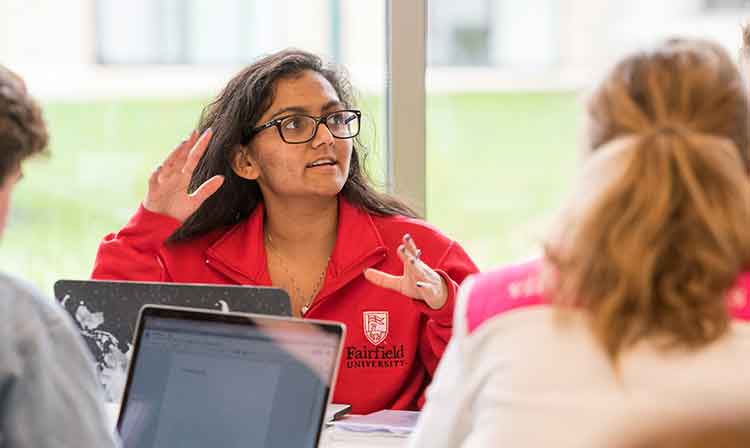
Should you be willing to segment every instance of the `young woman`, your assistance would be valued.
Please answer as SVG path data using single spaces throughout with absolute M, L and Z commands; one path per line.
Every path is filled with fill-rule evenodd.
M 356 414 L 388 408 L 416 409 L 451 334 L 454 299 L 458 283 L 478 269 L 461 247 L 430 225 L 415 218 L 414 212 L 397 200 L 372 189 L 363 169 L 361 148 L 357 141 L 361 114 L 355 107 L 350 85 L 340 71 L 324 65 L 318 57 L 302 51 L 290 50 L 264 57 L 238 74 L 203 114 L 198 131 L 176 148 L 150 178 L 147 196 L 128 224 L 119 233 L 108 235 L 101 244 L 93 272 L 93 278 L 278 286 L 290 293 L 294 315 L 347 323 L 348 332 L 334 402 L 351 403 Z
M 650 51 L 636 53 L 619 62 L 595 91 L 588 105 L 589 123 L 587 153 L 579 191 L 570 201 L 547 244 L 544 258 L 471 277 L 462 287 L 454 324 L 454 335 L 427 395 L 428 399 L 412 443 L 416 446 L 610 447 L 610 436 L 627 427 L 674 416 L 750 405 L 750 273 L 750 162 L 748 156 L 748 102 L 739 72 L 723 49 L 703 41 L 671 40 Z

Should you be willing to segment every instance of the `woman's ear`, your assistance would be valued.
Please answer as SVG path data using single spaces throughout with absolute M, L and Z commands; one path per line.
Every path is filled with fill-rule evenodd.
M 233 171 L 240 177 L 250 180 L 257 180 L 261 171 L 258 170 L 258 165 L 252 157 L 251 152 L 248 147 L 237 144 L 234 149 L 231 164 Z

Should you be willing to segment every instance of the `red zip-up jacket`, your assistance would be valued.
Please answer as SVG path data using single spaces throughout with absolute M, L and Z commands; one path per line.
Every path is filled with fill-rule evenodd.
M 340 199 L 337 238 L 322 288 L 313 300 L 305 317 L 343 322 L 348 328 L 333 402 L 352 404 L 354 413 L 367 413 L 383 409 L 419 409 L 423 401 L 423 394 L 451 336 L 453 311 L 458 284 L 478 269 L 460 245 L 423 221 L 404 217 L 380 217 L 369 214 Z M 271 286 L 263 238 L 263 208 L 260 204 L 248 219 L 228 229 L 216 230 L 187 242 L 165 245 L 165 241 L 181 224 L 177 220 L 140 208 L 122 230 L 105 237 L 99 248 L 92 277 L 102 279 Z M 448 286 L 448 301 L 440 310 L 434 310 L 422 302 L 376 286 L 363 277 L 364 270 L 371 267 L 396 275 L 402 275 L 403 265 L 396 252 L 406 232 L 411 235 L 422 252 L 421 259 L 444 278 Z

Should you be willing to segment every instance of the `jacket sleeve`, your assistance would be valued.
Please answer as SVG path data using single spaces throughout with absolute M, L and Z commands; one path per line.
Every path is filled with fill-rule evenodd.
M 141 205 L 127 224 L 118 232 L 107 235 L 100 244 L 97 254 L 91 278 L 98 279 L 152 281 L 170 281 L 169 275 L 165 268 L 161 254 L 165 241 L 182 223 L 170 217 L 148 211 Z
M 478 268 L 460 245 L 455 242 L 451 242 L 448 248 L 436 265 L 435 270 L 445 281 L 448 288 L 448 299 L 442 308 L 435 310 L 423 303 L 415 303 L 428 318 L 421 336 L 419 350 L 420 356 L 431 378 L 432 377 L 451 337 L 456 298 L 460 283 L 468 276 L 478 272 Z M 424 396 L 419 399 L 419 406 L 423 404 Z
M 410 439 L 410 447 L 424 447 L 444 448 L 460 446 L 471 426 L 471 396 L 466 389 L 467 355 L 465 346 L 467 335 L 466 312 L 466 303 L 470 288 L 471 278 L 461 285 L 458 295 L 453 328 L 454 334 L 436 371 L 434 379 L 426 392 L 426 402 L 420 415 L 418 423 Z
M 45 298 L 17 295 L 11 298 L 11 343 L 2 355 L 4 372 L 0 396 L 0 445 L 9 448 L 52 448 L 95 447 L 110 448 L 119 446 L 114 429 L 114 422 L 108 419 L 104 407 L 104 398 L 96 377 L 93 360 L 69 319 L 56 303 L 49 303 Z

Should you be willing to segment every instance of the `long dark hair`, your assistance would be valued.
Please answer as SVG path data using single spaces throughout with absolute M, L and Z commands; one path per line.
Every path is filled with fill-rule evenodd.
M 221 227 L 231 226 L 247 218 L 263 198 L 258 183 L 238 176 L 232 168 L 232 161 L 240 145 L 247 145 L 252 137 L 250 131 L 273 102 L 274 86 L 279 79 L 296 76 L 305 71 L 314 71 L 326 78 L 334 88 L 342 102 L 349 108 L 355 107 L 355 100 L 351 84 L 345 71 L 340 67 L 325 63 L 316 55 L 296 49 L 287 49 L 261 58 L 235 76 L 214 101 L 203 110 L 198 127 L 200 133 L 211 127 L 213 136 L 192 177 L 189 189 L 193 191 L 212 176 L 223 175 L 225 179 L 220 189 L 206 200 L 169 238 L 169 242 L 184 241 Z M 355 138 L 348 177 L 340 194 L 354 206 L 371 214 L 382 216 L 402 215 L 416 218 L 416 213 L 400 200 L 374 190 L 369 177 L 364 168 L 364 145 Z

